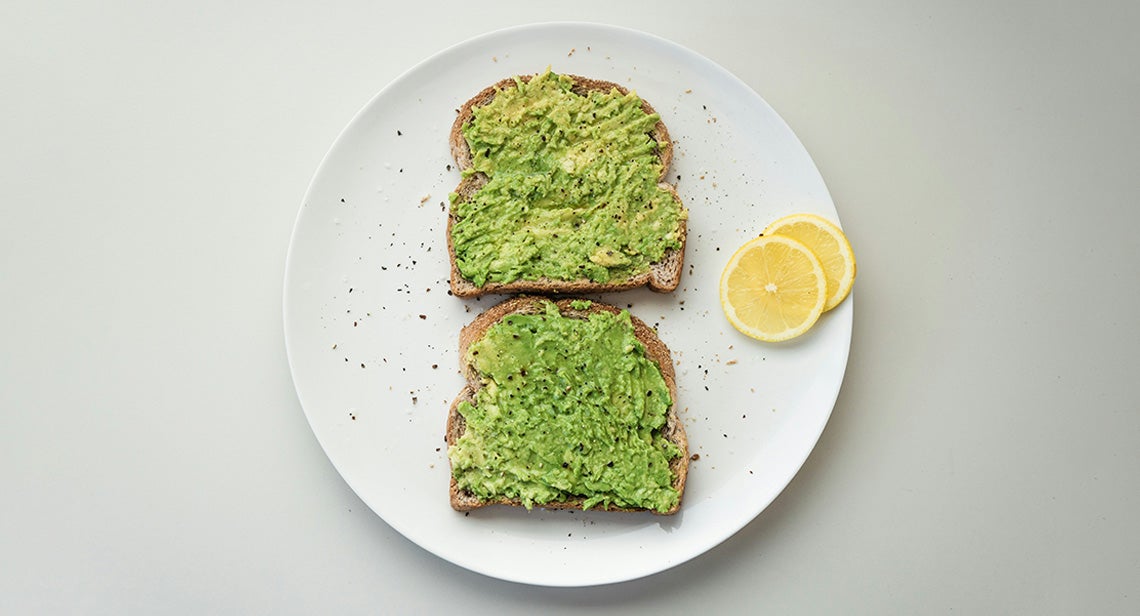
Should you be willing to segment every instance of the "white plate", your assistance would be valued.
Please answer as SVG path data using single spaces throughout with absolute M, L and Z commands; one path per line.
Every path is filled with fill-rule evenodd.
M 811 211 L 838 220 L 827 190 L 811 159 L 789 128 L 753 90 L 713 62 L 673 43 L 642 33 L 607 26 L 563 23 L 526 26 L 495 32 L 452 47 L 416 66 L 382 90 L 345 128 L 316 172 L 297 219 L 287 261 L 284 300 L 285 337 L 296 390 L 315 435 L 346 482 L 385 521 L 418 545 L 462 567 L 507 580 L 550 586 L 585 586 L 639 578 L 685 562 L 730 537 L 763 510 L 790 481 L 814 446 L 830 414 L 844 374 L 850 344 L 853 298 L 824 316 L 811 332 L 791 343 L 770 346 L 741 336 L 725 321 L 716 296 L 719 276 L 729 254 L 774 218 L 792 212 Z M 445 201 L 460 179 L 446 144 L 456 108 L 480 89 L 506 76 L 543 71 L 549 64 L 553 70 L 615 81 L 635 90 L 658 109 L 676 143 L 672 177 L 691 213 L 682 288 L 665 296 L 642 290 L 601 296 L 654 325 L 673 352 L 678 378 L 680 411 L 694 455 L 682 511 L 675 516 L 489 508 L 465 515 L 449 508 L 444 424 L 450 401 L 461 389 L 456 336 L 463 325 L 502 297 L 464 301 L 448 295 Z

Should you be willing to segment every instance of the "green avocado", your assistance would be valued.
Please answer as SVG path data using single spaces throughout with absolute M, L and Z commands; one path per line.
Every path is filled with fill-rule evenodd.
M 681 248 L 680 224 L 688 214 L 672 192 L 657 185 L 664 170 L 657 155 L 658 145 L 651 135 L 660 116 L 645 113 L 636 93 L 623 94 L 616 90 L 579 95 L 571 91 L 573 79 L 548 71 L 526 81 L 516 78 L 516 86 L 500 90 L 489 104 L 474 109 L 472 121 L 461 129 L 473 155 L 473 165 L 465 174 L 484 173 L 489 181 L 469 199 L 461 201 L 453 194 L 452 240 L 459 272 L 477 286 L 543 278 L 602 282 L 625 279 L 645 272 L 670 249 Z
M 472 402 L 462 402 L 457 409 L 466 421 L 466 431 L 448 451 L 457 486 L 485 500 L 502 497 L 520 500 L 528 509 L 547 503 L 582 498 L 584 509 L 595 506 L 649 509 L 664 513 L 677 504 L 679 496 L 669 462 L 683 453 L 661 435 L 672 400 L 658 365 L 646 357 L 645 347 L 635 338 L 630 313 L 597 312 L 584 319 L 564 317 L 551 301 L 542 314 L 512 314 L 490 327 L 483 338 L 469 346 L 467 358 L 483 381 Z

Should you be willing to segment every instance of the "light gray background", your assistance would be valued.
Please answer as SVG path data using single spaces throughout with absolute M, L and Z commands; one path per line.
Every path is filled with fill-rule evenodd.
M 398 9 L 375 2 L 327 3 L 5 3 L 0 10 L 0 607 L 4 613 L 355 613 L 383 609 L 515 613 L 540 604 L 552 612 L 578 613 L 580 609 L 807 613 L 1135 613 L 1140 611 L 1140 380 L 1138 163 L 1140 159 L 1140 14 L 1135 3 L 934 2 L 802 3 L 655 2 L 641 7 L 607 2 L 545 3 L 416 2 Z M 369 511 L 342 482 L 311 435 L 292 388 L 282 337 L 281 292 L 287 242 L 302 195 L 323 154 L 354 113 L 391 79 L 443 47 L 502 26 L 566 18 L 630 26 L 676 41 L 725 66 L 758 91 L 797 131 L 828 183 L 860 262 L 849 369 L 830 424 L 804 468 L 776 502 L 734 538 L 693 561 L 648 579 L 599 588 L 551 590 L 500 582 L 457 568 L 409 543 Z

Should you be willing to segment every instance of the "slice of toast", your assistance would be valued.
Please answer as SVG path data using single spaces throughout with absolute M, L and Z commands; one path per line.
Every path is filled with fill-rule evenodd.
M 613 306 L 597 302 L 588 302 L 588 307 L 575 299 L 552 300 L 534 296 L 520 296 L 505 301 L 487 310 L 462 329 L 459 340 L 461 371 L 468 383 L 451 405 L 446 426 L 446 441 L 449 448 L 454 446 L 466 430 L 466 421 L 458 409 L 462 402 L 474 403 L 476 391 L 483 386 L 479 372 L 467 361 L 469 347 L 484 336 L 493 325 L 514 314 L 543 314 L 552 301 L 563 317 L 584 319 L 597 312 L 620 314 L 621 310 Z M 645 357 L 657 365 L 670 395 L 671 403 L 667 409 L 664 426 L 660 430 L 661 436 L 680 450 L 680 455 L 668 461 L 673 481 L 671 486 L 679 495 L 677 502 L 670 510 L 654 512 L 669 516 L 679 510 L 683 497 L 689 461 L 687 440 L 684 427 L 677 414 L 677 389 L 674 369 L 669 350 L 652 329 L 641 320 L 631 315 L 634 336 L 645 348 Z M 499 497 L 485 500 L 460 488 L 453 473 L 450 482 L 450 504 L 458 511 L 468 511 L 492 505 L 524 506 L 518 498 Z M 548 509 L 582 509 L 587 497 L 583 496 L 560 501 L 540 503 L 536 505 Z M 595 505 L 587 509 L 604 509 L 610 511 L 646 511 L 644 507 L 622 507 Z
M 450 281 L 452 293 L 460 297 L 472 297 L 490 293 L 507 294 L 519 293 L 574 294 L 611 292 L 646 286 L 657 292 L 670 292 L 676 289 L 681 279 L 687 224 L 683 215 L 679 222 L 678 239 L 680 248 L 668 248 L 662 258 L 650 265 L 648 270 L 625 278 L 598 282 L 585 277 L 568 280 L 559 280 L 543 277 L 532 280 L 519 279 L 508 282 L 489 281 L 480 286 L 464 276 L 458 267 L 452 229 L 456 220 L 454 203 L 469 201 L 489 180 L 482 172 L 465 173 L 456 190 L 447 225 L 447 243 L 450 260 Z M 473 168 L 473 155 L 462 129 L 473 121 L 475 109 L 490 103 L 499 92 L 517 85 L 515 78 L 506 78 L 486 88 L 466 102 L 458 111 L 458 115 L 451 129 L 449 141 L 452 154 L 461 171 L 468 172 Z M 673 155 L 673 145 L 664 121 L 658 120 L 649 136 L 656 143 L 655 154 L 662 165 L 657 187 L 668 192 L 678 204 L 682 202 L 674 186 L 666 181 Z M 564 75 L 575 82 L 570 91 L 583 97 L 593 92 L 608 93 L 615 89 L 624 96 L 630 92 L 617 83 L 572 75 Z M 657 113 L 649 103 L 640 98 L 642 110 L 648 115 Z M 526 74 L 517 79 L 527 83 L 535 76 Z

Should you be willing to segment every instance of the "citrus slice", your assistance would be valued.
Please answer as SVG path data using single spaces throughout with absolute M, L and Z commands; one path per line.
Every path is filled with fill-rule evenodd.
M 776 235 L 792 238 L 807 246 L 819 259 L 827 278 L 827 298 L 824 308 L 825 312 L 832 309 L 845 299 L 851 290 L 856 275 L 856 261 L 851 247 L 842 231 L 833 223 L 817 215 L 801 213 L 783 217 L 769 224 L 761 234 L 765 236 Z
M 727 263 L 720 281 L 720 301 L 726 316 L 732 325 L 744 334 L 763 341 L 776 342 L 787 340 L 806 332 L 822 314 L 827 295 L 826 277 L 820 262 L 807 246 L 793 239 L 777 235 L 764 235 L 749 241 L 734 253 Z

